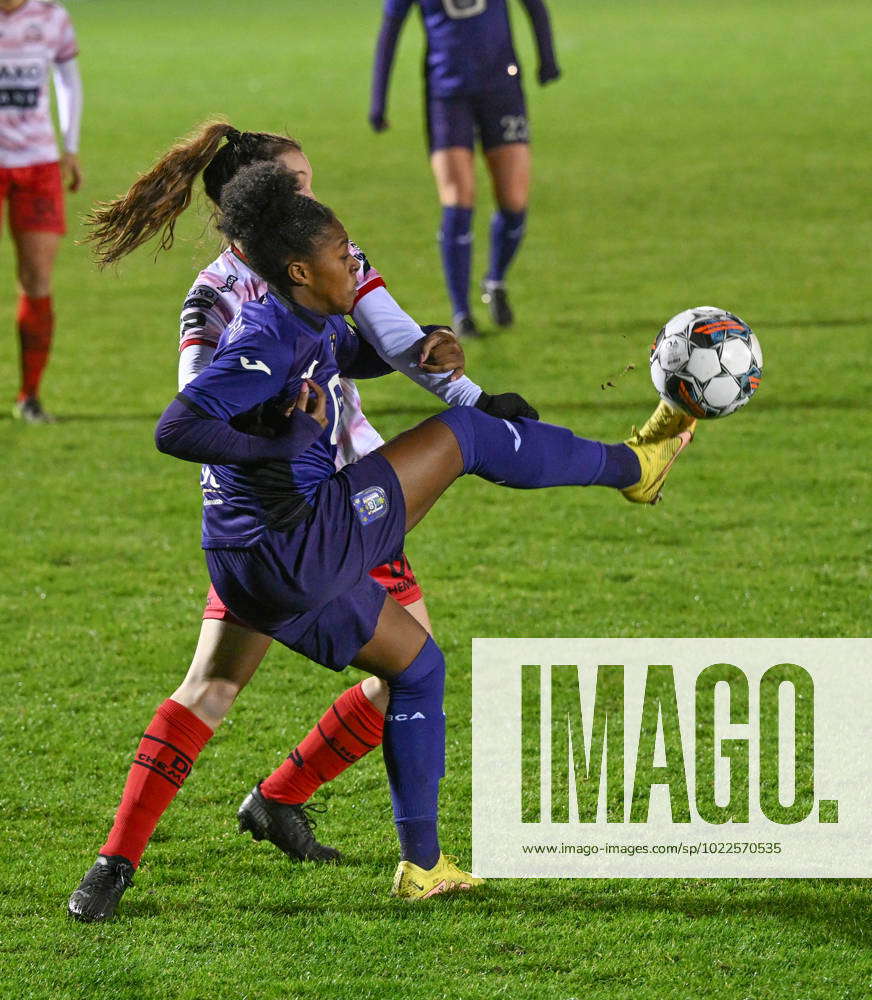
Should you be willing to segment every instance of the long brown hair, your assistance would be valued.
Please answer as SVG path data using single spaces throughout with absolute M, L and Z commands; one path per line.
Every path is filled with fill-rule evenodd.
M 167 250 L 173 245 L 175 221 L 190 204 L 195 179 L 202 172 L 206 195 L 217 205 L 220 199 L 221 189 L 242 167 L 257 162 L 273 160 L 282 153 L 292 150 L 301 151 L 301 145 L 291 137 L 268 133 L 241 132 L 223 120 L 202 123 L 190 135 L 176 143 L 148 172 L 139 177 L 126 194 L 111 201 L 98 203 L 86 220 L 90 231 L 87 238 L 101 267 L 116 262 L 160 232 L 159 250 Z

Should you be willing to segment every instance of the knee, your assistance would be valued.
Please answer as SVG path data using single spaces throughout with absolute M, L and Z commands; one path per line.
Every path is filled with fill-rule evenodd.
M 476 442 L 479 426 L 482 421 L 486 422 L 493 419 L 474 406 L 455 406 L 439 413 L 433 418 L 447 425 L 456 438 L 461 453 L 462 465 L 462 474 L 467 474 L 477 466 L 477 455 Z
M 391 693 L 417 694 L 443 690 L 446 668 L 444 656 L 440 648 L 433 638 L 429 636 L 417 655 L 403 672 L 389 680 L 388 685 Z
M 231 708 L 242 686 L 233 681 L 222 678 L 197 678 L 187 677 L 171 697 L 182 705 L 213 729 L 219 726 Z

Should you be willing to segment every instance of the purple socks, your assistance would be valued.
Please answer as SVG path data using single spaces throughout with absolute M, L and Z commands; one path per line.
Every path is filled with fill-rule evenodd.
M 464 461 L 464 473 L 473 474 L 495 483 L 513 488 L 528 489 L 557 486 L 581 486 L 600 485 L 623 489 L 639 481 L 641 472 L 637 455 L 624 444 L 611 445 L 578 437 L 565 428 L 524 418 L 510 421 L 494 418 L 472 407 L 455 407 L 437 415 L 437 419 L 448 425 L 457 438 Z
M 445 719 L 443 709 L 445 662 L 441 650 L 429 636 L 420 652 L 403 673 L 389 682 L 390 698 L 385 716 L 383 750 L 391 791 L 394 815 L 401 848 L 401 857 L 425 869 L 433 868 L 440 855 L 437 827 L 439 781 L 444 774 L 445 754 Z
M 445 279 L 451 302 L 454 315 L 469 315 L 469 286 L 472 250 L 472 225 L 473 209 L 457 206 L 443 206 L 441 227 L 439 233 L 439 241 Z

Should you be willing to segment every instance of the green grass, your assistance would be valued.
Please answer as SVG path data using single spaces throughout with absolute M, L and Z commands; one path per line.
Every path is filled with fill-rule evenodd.
M 155 705 L 173 690 L 191 655 L 207 579 L 198 547 L 196 471 L 156 454 L 150 439 L 155 418 L 174 393 L 178 307 L 193 273 L 215 250 L 203 212 L 181 226 L 178 246 L 155 263 L 145 251 L 113 273 L 97 274 L 71 231 L 57 268 L 58 335 L 44 399 L 64 419 L 54 428 L 29 428 L 0 417 L 4 488 L 0 502 L 0 658 L 4 695 L 0 709 L 0 997 L 170 1000 L 459 997 L 855 1000 L 872 992 L 869 888 L 852 881 L 512 881 L 495 883 L 486 895 L 412 910 L 385 898 L 396 852 L 381 761 L 373 754 L 322 793 L 331 810 L 319 831 L 350 859 L 335 871 L 288 866 L 272 848 L 235 835 L 233 811 L 254 780 L 274 767 L 350 678 L 336 677 L 276 648 L 203 755 L 190 781 L 162 823 L 116 923 L 91 928 L 67 922 L 64 904 L 108 829 L 135 742 Z M 868 633 L 869 502 L 868 211 L 871 10 L 861 3 L 679 0 L 652 3 L 551 2 L 564 78 L 546 91 L 529 84 L 536 180 L 527 242 L 511 276 L 519 326 L 468 348 L 469 372 L 491 391 L 520 390 L 549 418 L 594 438 L 617 439 L 652 407 L 645 349 L 663 320 L 686 306 L 709 302 L 737 311 L 756 328 L 766 352 L 764 387 L 744 413 L 703 430 L 670 479 L 666 504 L 636 510 L 601 491 L 504 495 L 475 480 L 455 486 L 408 542 L 449 667 L 449 773 L 443 785 L 443 842 L 469 858 L 470 641 L 473 636 L 860 636 Z M 391 97 L 392 132 L 376 137 L 366 128 L 367 89 L 379 4 L 301 2 L 69 2 L 80 36 L 87 97 L 83 146 L 88 188 L 68 202 L 72 218 L 126 186 L 175 137 L 212 112 L 247 128 L 292 129 L 316 165 L 315 190 L 335 208 L 409 310 L 425 323 L 448 318 L 434 240 L 438 212 L 421 140 L 418 23 L 406 26 Z M 395 376 L 364 388 L 368 415 L 387 437 L 434 411 L 434 402 Z M 0 370 L 6 399 L 15 393 L 12 262 L 8 238 L 0 249 L 8 289 L 1 306 Z M 483 268 L 489 204 L 482 175 L 475 274 Z M 513 11 L 525 66 L 534 66 L 524 13 Z

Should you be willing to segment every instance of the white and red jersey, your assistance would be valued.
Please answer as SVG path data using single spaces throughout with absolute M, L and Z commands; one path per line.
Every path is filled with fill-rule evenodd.
M 53 67 L 75 58 L 78 52 L 73 26 L 65 9 L 56 3 L 45 0 L 28 0 L 10 13 L 0 10 L 0 167 L 21 167 L 58 160 L 59 156 L 50 112 L 49 79 Z
M 181 314 L 180 337 L 180 352 L 191 346 L 204 346 L 214 352 L 221 334 L 243 303 L 261 298 L 268 290 L 267 283 L 249 268 L 232 248 L 228 248 L 211 264 L 199 273 L 185 300 Z M 356 461 L 385 442 L 364 416 L 359 393 L 352 379 L 342 378 L 343 406 L 340 414 L 337 436 L 337 469 Z M 361 261 L 355 305 L 364 294 L 384 285 L 383 279 L 367 262 L 362 252 L 353 244 L 349 244 L 350 251 Z M 189 376 L 180 376 L 180 390 L 197 372 L 191 371 Z
M 388 292 L 383 278 L 353 242 L 348 247 L 360 263 L 352 315 L 362 335 L 389 365 L 450 405 L 474 405 L 482 390 L 466 376 L 450 382 L 448 374 L 432 374 L 421 371 L 417 363 L 424 331 L 396 302 Z M 187 295 L 181 312 L 179 382 L 180 390 L 210 362 L 225 327 L 244 303 L 258 299 L 268 291 L 268 285 L 229 247 L 211 264 L 199 273 Z M 353 380 L 344 378 L 341 382 L 344 400 L 339 422 L 337 464 L 339 468 L 364 456 L 385 442 L 362 413 L 360 396 Z

